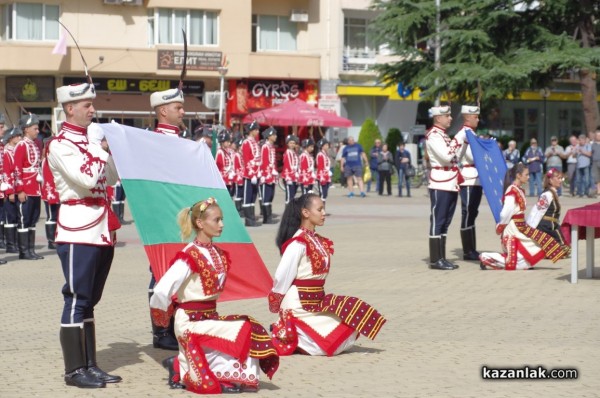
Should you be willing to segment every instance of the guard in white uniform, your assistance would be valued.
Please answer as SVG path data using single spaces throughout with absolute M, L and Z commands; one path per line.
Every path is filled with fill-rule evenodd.
M 107 374 L 97 366 L 94 318 L 94 308 L 100 300 L 113 259 L 116 231 L 121 226 L 111 209 L 106 188 L 117 183 L 118 177 L 111 155 L 100 147 L 103 134 L 101 128 L 96 125 L 94 131 L 90 125 L 95 111 L 92 101 L 95 97 L 94 86 L 90 78 L 87 83 L 58 87 L 57 92 L 58 102 L 62 104 L 66 118 L 56 138 L 50 142 L 48 150 L 48 163 L 60 198 L 61 206 L 57 221 L 57 233 L 55 241 L 66 283 L 62 290 L 64 305 L 61 321 L 60 339 L 65 363 L 65 381 L 67 385 L 88 388 L 104 387 L 106 383 L 121 382 L 121 377 Z
M 461 211 L 461 223 L 460 230 L 463 253 L 463 259 L 471 261 L 479 261 L 479 253 L 476 249 L 476 243 L 475 220 L 478 214 L 478 209 L 481 202 L 483 190 L 475 166 L 471 149 L 467 142 L 466 135 L 466 131 L 469 130 L 474 134 L 479 122 L 480 107 L 476 106 L 470 106 L 466 105 L 461 108 L 464 124 L 461 130 L 455 135 L 455 139 L 461 146 L 459 158 L 460 172 L 463 181 L 460 185 Z
M 433 120 L 433 126 L 426 134 L 426 148 L 431 166 L 428 185 L 431 204 L 430 229 L 429 233 L 430 269 L 451 270 L 458 268 L 458 266 L 449 262 L 446 258 L 446 235 L 455 210 L 459 187 L 459 176 L 457 151 L 461 146 L 447 135 L 446 130 L 451 125 L 452 119 L 450 106 L 437 106 L 430 109 Z

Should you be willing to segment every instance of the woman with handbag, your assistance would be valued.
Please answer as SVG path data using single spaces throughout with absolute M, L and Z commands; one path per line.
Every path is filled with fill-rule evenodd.
M 379 175 L 378 193 L 380 196 L 383 194 L 384 182 L 387 187 L 387 193 L 389 197 L 391 194 L 391 175 L 394 166 L 393 161 L 392 153 L 388 149 L 388 144 L 383 144 L 381 152 L 377 156 L 377 168 Z
M 409 151 L 405 149 L 405 145 L 402 141 L 398 147 L 395 157 L 395 162 L 396 168 L 398 172 L 398 196 L 401 197 L 403 196 L 402 191 L 402 187 L 405 182 L 407 195 L 407 197 L 411 197 L 410 190 L 410 179 L 414 174 L 414 169 L 411 163 L 411 156 Z

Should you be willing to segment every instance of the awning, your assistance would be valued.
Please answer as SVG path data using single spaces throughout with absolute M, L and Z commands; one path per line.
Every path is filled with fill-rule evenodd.
M 150 94 L 140 93 L 141 94 L 123 93 L 98 93 L 93 102 L 98 117 L 123 116 L 123 115 L 132 116 L 149 116 L 153 115 L 153 110 L 150 105 Z M 185 97 L 184 107 L 186 115 L 191 116 L 197 115 L 200 116 L 213 116 L 216 112 L 212 111 L 208 108 L 195 96 L 190 95 Z

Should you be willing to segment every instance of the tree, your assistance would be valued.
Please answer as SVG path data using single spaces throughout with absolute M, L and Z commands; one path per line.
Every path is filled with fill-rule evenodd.
M 390 85 L 401 82 L 406 86 L 418 87 L 423 91 L 424 99 L 434 99 L 441 94 L 452 93 L 452 100 L 475 102 L 478 97 L 485 102 L 506 98 L 510 94 L 518 97 L 520 90 L 538 90 L 552 86 L 555 79 L 570 72 L 579 71 L 582 79 L 586 125 L 597 125 L 598 119 L 594 77 L 600 65 L 600 50 L 595 46 L 594 31 L 600 28 L 594 24 L 600 13 L 597 3 L 591 0 L 556 0 L 545 2 L 530 0 L 442 0 L 440 10 L 441 65 L 436 70 L 434 55 L 436 8 L 434 0 L 375 0 L 373 7 L 381 12 L 374 22 L 372 28 L 379 42 L 387 44 L 398 57 L 398 61 L 376 66 L 380 79 Z
M 382 139 L 381 133 L 378 128 L 373 119 L 367 118 L 364 122 L 361 128 L 358 139 L 358 143 L 362 146 L 366 154 L 368 154 L 373 146 L 376 139 Z
M 389 149 L 395 157 L 395 155 L 397 147 L 402 140 L 401 131 L 397 128 L 392 128 L 388 130 L 388 133 L 386 137 L 385 142 L 388 146 Z

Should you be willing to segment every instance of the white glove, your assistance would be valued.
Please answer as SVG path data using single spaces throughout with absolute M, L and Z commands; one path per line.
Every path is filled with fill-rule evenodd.
M 329 169 L 328 173 L 330 177 L 333 176 L 333 172 L 330 170 Z
M 104 132 L 101 127 L 97 124 L 96 123 L 92 123 L 87 127 L 87 132 L 88 140 L 90 144 L 94 144 L 100 146 L 101 143 L 104 138 Z
M 228 174 L 228 178 L 231 180 L 233 180 L 235 176 L 235 174 L 236 173 L 232 172 Z
M 261 177 L 259 181 L 260 181 L 260 184 L 264 184 L 265 182 L 265 177 Z
M 312 174 L 312 178 L 315 179 L 317 178 L 316 173 L 313 172 Z
M 273 170 L 272 173 L 273 176 L 278 176 L 279 174 L 277 170 Z
M 295 174 L 296 179 L 297 178 L 299 178 L 299 174 L 297 171 Z
M 257 177 L 255 176 L 251 178 L 251 184 L 256 185 L 258 180 L 257 181 Z
M 293 181 L 289 180 L 285 182 L 287 183 L 285 184 L 289 185 L 293 185 Z

